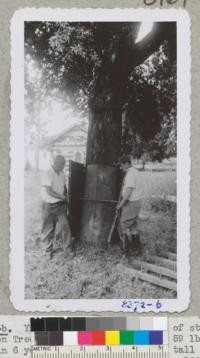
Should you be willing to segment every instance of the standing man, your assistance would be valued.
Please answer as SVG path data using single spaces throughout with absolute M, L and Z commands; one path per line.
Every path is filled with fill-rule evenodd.
M 141 202 L 143 190 L 139 172 L 132 164 L 129 156 L 123 156 L 120 161 L 120 167 L 125 174 L 122 186 L 121 197 L 116 209 L 116 210 L 121 212 L 119 223 L 119 232 L 122 237 L 122 240 L 125 247 L 126 238 L 139 253 L 141 250 L 141 246 L 139 233 L 138 228 L 138 217 L 141 207 Z
M 57 155 L 54 160 L 52 167 L 43 175 L 41 182 L 42 211 L 42 221 L 43 219 L 41 235 L 42 239 L 46 246 L 46 252 L 50 254 L 51 259 L 53 255 L 53 247 L 55 235 L 55 230 L 58 222 L 61 232 L 62 242 L 64 251 L 66 255 L 71 253 L 71 244 L 72 240 L 71 236 L 71 232 L 67 215 L 68 208 L 67 201 L 67 197 L 66 178 L 63 170 L 65 166 L 65 160 L 63 156 Z

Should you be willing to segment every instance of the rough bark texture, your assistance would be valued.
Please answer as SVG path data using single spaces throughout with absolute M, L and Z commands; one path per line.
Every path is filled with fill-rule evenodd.
M 117 107 L 109 108 L 111 107 L 93 107 L 90 111 L 89 127 L 87 147 L 87 158 L 86 160 L 89 165 L 94 163 L 106 165 L 112 165 L 116 163 L 118 159 L 120 154 L 121 142 L 121 117 L 122 115 L 121 108 Z

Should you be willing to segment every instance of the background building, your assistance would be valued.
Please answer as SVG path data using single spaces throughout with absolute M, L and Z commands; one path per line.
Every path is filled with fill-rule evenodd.
M 87 126 L 84 124 L 77 124 L 69 127 L 57 135 L 52 137 L 48 137 L 44 138 L 40 146 L 39 163 L 39 169 L 44 170 L 48 168 L 52 161 L 53 157 L 59 154 L 64 156 L 66 160 L 66 172 L 68 175 L 69 160 L 73 160 L 80 163 L 85 163 L 86 157 L 87 131 Z M 26 163 L 32 170 L 36 169 L 35 152 L 31 147 L 26 154 Z

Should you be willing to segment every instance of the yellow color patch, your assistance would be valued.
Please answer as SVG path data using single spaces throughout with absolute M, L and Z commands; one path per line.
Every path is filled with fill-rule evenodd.
M 106 331 L 105 334 L 105 340 L 106 345 L 119 345 L 120 343 L 120 332 L 118 331 Z

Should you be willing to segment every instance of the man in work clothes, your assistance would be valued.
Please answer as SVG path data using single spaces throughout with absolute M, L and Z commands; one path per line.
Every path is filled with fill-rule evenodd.
M 129 156 L 123 156 L 120 161 L 120 167 L 125 174 L 122 186 L 121 197 L 120 201 L 117 206 L 117 211 L 121 211 L 119 223 L 119 231 L 120 237 L 122 234 L 122 240 L 125 245 L 126 239 L 127 239 L 139 253 L 141 250 L 141 246 L 139 233 L 138 228 L 138 217 L 141 207 L 141 201 L 142 197 L 143 189 L 141 182 L 139 171 L 133 166 L 132 167 L 131 161 Z
M 65 166 L 65 160 L 63 156 L 59 155 L 55 157 L 52 167 L 43 175 L 41 182 L 42 211 L 42 218 L 43 222 L 42 225 L 41 237 L 46 246 L 46 252 L 49 253 L 52 259 L 53 253 L 53 247 L 55 235 L 56 225 L 58 224 L 60 228 L 61 235 L 63 247 L 65 254 L 71 254 L 71 244 L 72 240 L 71 236 L 71 232 L 67 215 L 67 199 L 66 178 L 63 170 Z

